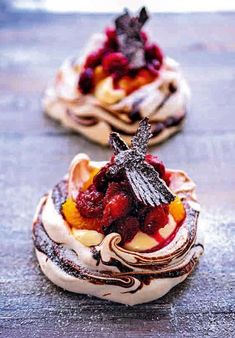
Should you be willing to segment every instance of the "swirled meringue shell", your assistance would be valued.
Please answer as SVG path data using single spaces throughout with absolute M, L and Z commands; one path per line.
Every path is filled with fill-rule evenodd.
M 191 273 L 203 252 L 203 244 L 198 232 L 198 220 L 200 209 L 195 193 L 195 185 L 192 181 L 183 171 L 171 170 L 171 189 L 180 196 L 184 204 L 186 212 L 186 217 L 172 241 L 162 249 L 152 252 L 136 252 L 127 250 L 119 245 L 121 238 L 119 234 L 113 233 L 106 236 L 99 245 L 89 247 L 84 245 L 74 237 L 70 228 L 61 214 L 61 207 L 68 195 L 73 193 L 73 189 L 79 186 L 79 181 L 83 179 L 92 167 L 103 166 L 104 162 L 90 162 L 86 154 L 81 154 L 74 159 L 71 165 L 69 174 L 46 195 L 41 200 L 36 211 L 33 224 L 33 238 L 39 263 L 44 274 L 55 284 L 69 291 L 87 294 L 117 302 L 130 305 L 151 301 L 163 296 L 173 287 L 184 280 Z
M 93 141 L 107 146 L 109 137 L 111 131 L 118 131 L 123 139 L 129 144 L 137 129 L 139 120 L 147 116 L 152 126 L 153 136 L 148 144 L 155 144 L 165 140 L 181 129 L 184 121 L 190 94 L 189 88 L 180 70 L 179 65 L 172 59 L 165 56 L 163 65 L 159 72 L 159 77 L 151 83 L 143 86 L 123 98 L 120 95 L 120 101 L 116 103 L 105 103 L 96 98 L 94 94 L 82 95 L 77 89 L 80 70 L 86 56 L 91 50 L 95 50 L 99 48 L 104 40 L 104 35 L 100 34 L 96 35 L 91 40 L 90 46 L 79 59 L 67 59 L 62 65 L 57 74 L 56 79 L 46 90 L 42 102 L 45 113 L 54 119 L 58 120 L 66 127 L 76 131 L 82 134 Z M 138 118 L 131 118 L 136 111 L 138 114 Z M 173 92 L 170 88 L 174 88 Z

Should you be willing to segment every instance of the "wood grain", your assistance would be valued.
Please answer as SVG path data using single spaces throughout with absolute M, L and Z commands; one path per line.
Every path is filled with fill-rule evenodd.
M 98 160 L 108 159 L 110 152 L 63 128 L 43 115 L 41 111 L 40 98 L 44 88 L 65 56 L 77 54 L 92 33 L 101 30 L 112 17 L 107 15 L 59 15 L 23 12 L 13 13 L 1 12 L 0 17 L 0 185 L 1 192 L 0 207 L 1 216 L 0 255 L 0 337 L 125 337 L 231 337 L 235 335 L 234 326 L 234 262 L 235 176 L 235 121 L 234 114 L 235 98 L 234 94 L 235 80 L 235 14 L 209 14 L 163 15 L 153 16 L 150 26 L 151 31 L 167 53 L 177 59 L 181 63 L 192 90 L 192 102 L 184 131 L 160 146 L 150 149 L 161 157 L 169 167 L 185 169 L 197 182 L 199 198 L 202 204 L 202 223 L 205 235 L 205 254 L 196 270 L 188 280 L 161 299 L 152 303 L 129 307 L 63 291 L 50 283 L 40 271 L 34 254 L 31 236 L 31 223 L 35 207 L 40 196 L 55 184 L 66 171 L 73 156 L 81 150 Z

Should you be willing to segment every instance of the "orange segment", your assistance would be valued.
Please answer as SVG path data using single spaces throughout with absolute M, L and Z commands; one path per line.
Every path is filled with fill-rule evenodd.
M 181 222 L 185 218 L 186 214 L 183 203 L 182 202 L 181 200 L 177 195 L 174 201 L 170 203 L 169 207 L 169 211 L 171 215 L 172 215 L 174 219 L 177 223 Z
M 106 74 L 105 74 L 102 66 L 100 65 L 98 66 L 94 69 L 94 79 L 95 85 L 99 82 L 106 77 Z
M 76 207 L 76 203 L 70 198 L 68 198 L 64 204 L 62 206 L 62 211 L 65 218 L 68 223 L 72 226 L 78 229 L 83 229 L 100 231 L 101 233 L 101 229 L 100 220 L 95 218 L 88 218 L 82 217 L 77 208 Z
M 91 168 L 90 176 L 88 180 L 84 183 L 82 188 L 81 191 L 85 191 L 93 182 L 93 180 L 94 176 L 101 170 L 98 168 L 93 168 L 92 170 Z
M 119 80 L 118 85 L 121 89 L 125 90 L 126 94 L 129 94 L 135 90 L 153 81 L 154 80 L 154 76 L 147 70 L 145 69 L 143 69 L 139 71 L 139 72 L 134 79 L 129 76 L 124 76 Z

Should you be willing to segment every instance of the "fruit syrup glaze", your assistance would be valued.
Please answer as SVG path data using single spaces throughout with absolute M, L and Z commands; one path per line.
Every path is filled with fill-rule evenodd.
M 62 206 L 62 213 L 64 218 L 70 225 L 79 229 L 95 230 L 105 235 L 114 232 L 118 232 L 121 236 L 122 240 L 120 244 L 122 246 L 130 242 L 139 230 L 157 240 L 158 245 L 144 252 L 151 252 L 159 249 L 165 246 L 172 241 L 185 218 L 185 211 L 184 206 L 179 197 L 174 195 L 169 189 L 170 179 L 170 175 L 165 169 L 164 164 L 155 156 L 150 154 L 146 154 L 148 141 L 151 136 L 150 127 L 147 118 L 142 120 L 129 148 L 116 132 L 110 134 L 110 144 L 114 150 L 114 154 L 111 159 L 105 166 L 100 169 L 94 169 L 89 178 L 77 195 L 76 203 L 69 197 Z M 175 229 L 168 238 L 163 238 L 158 231 L 168 224 L 169 220 L 169 215 L 171 215 L 176 223 Z
M 93 92 L 97 83 L 110 75 L 113 80 L 114 88 L 124 90 L 127 95 L 140 87 L 149 83 L 157 78 L 163 62 L 163 54 L 160 48 L 157 44 L 150 43 L 147 34 L 141 30 L 143 26 L 149 17 L 144 6 L 138 16 L 130 16 L 127 11 L 115 20 L 115 27 L 111 28 L 107 28 L 105 32 L 106 38 L 101 48 L 89 54 L 85 60 L 78 84 L 78 88 L 82 94 L 88 94 Z

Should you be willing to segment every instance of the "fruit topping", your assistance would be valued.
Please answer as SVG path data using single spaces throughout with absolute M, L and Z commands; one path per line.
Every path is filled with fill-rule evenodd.
M 119 101 L 123 98 L 125 97 L 125 91 L 121 89 L 115 89 L 113 85 L 113 80 L 111 76 L 105 78 L 97 84 L 94 94 L 97 99 L 105 104 L 113 104 Z
M 106 50 L 108 50 L 117 51 L 119 47 L 117 38 L 116 29 L 108 27 L 105 31 L 106 36 L 107 38 L 104 45 Z
M 62 213 L 66 221 L 73 227 L 80 230 L 95 230 L 103 235 L 97 239 L 91 240 L 88 233 L 75 231 L 74 236 L 79 239 L 82 243 L 95 243 L 101 241 L 102 236 L 115 232 L 119 233 L 122 238 L 120 245 L 131 248 L 139 248 L 142 242 L 144 248 L 148 245 L 150 246 L 146 249 L 159 248 L 167 244 L 175 234 L 178 228 L 182 223 L 186 215 L 183 203 L 177 195 L 176 198 L 166 184 L 170 181 L 170 173 L 166 171 L 164 165 L 157 156 L 146 154 L 148 141 L 151 135 L 150 128 L 147 117 L 140 122 L 138 130 L 132 140 L 130 149 L 117 133 L 111 133 L 110 140 L 110 144 L 114 150 L 114 154 L 108 163 L 100 169 L 90 167 L 88 178 L 79 189 L 78 195 L 69 195 L 68 199 L 62 206 Z M 129 243 L 130 245 L 124 246 Z
M 96 217 L 101 217 L 103 212 L 103 206 L 102 201 L 103 203 L 104 194 L 101 192 L 97 191 L 97 190 L 94 184 L 93 184 L 85 191 L 80 191 L 77 197 L 76 201 L 76 205 L 79 211 L 83 217 L 91 218 Z
M 143 232 L 148 233 L 146 234 L 152 235 L 157 232 L 157 230 L 164 227 L 168 222 L 168 210 L 161 205 L 151 209 L 146 215 L 144 222 L 144 223 L 141 228 Z
M 80 90 L 82 94 L 87 94 L 92 91 L 92 90 L 94 86 L 94 73 L 92 69 L 90 68 L 86 68 L 80 75 L 79 81 L 78 84 Z
M 106 77 L 106 76 L 103 69 L 102 65 L 97 66 L 94 70 L 94 82 L 95 86 L 102 80 Z
M 178 223 L 182 222 L 185 218 L 186 214 L 184 206 L 179 196 L 176 196 L 175 200 L 170 203 L 169 207 L 169 211 L 172 216 L 173 216 L 174 220 Z
M 101 224 L 100 219 L 94 218 L 86 218 L 81 215 L 78 210 L 76 206 L 76 203 L 70 198 L 68 198 L 64 204 L 62 206 L 62 213 L 64 216 L 66 221 L 72 226 L 78 229 L 85 229 L 101 231 Z
M 115 74 L 121 77 L 123 75 L 127 72 L 128 68 L 128 60 L 126 56 L 119 52 L 114 52 L 116 53 L 111 53 L 106 55 L 103 59 L 102 64 L 104 70 L 108 75 Z
M 124 192 L 118 192 L 112 196 L 109 200 L 105 199 L 105 202 L 103 214 L 102 225 L 106 227 L 116 220 L 126 216 L 130 210 L 131 208 L 131 201 L 128 195 Z
M 95 93 L 96 97 L 104 103 L 111 104 L 118 102 L 126 95 L 151 82 L 159 75 L 159 70 L 163 62 L 163 55 L 161 49 L 155 44 L 150 44 L 146 33 L 140 30 L 148 19 L 148 15 L 144 6 L 137 16 L 131 16 L 127 10 L 115 20 L 115 27 L 111 28 L 107 28 L 105 32 L 106 38 L 101 47 L 96 51 L 91 52 L 87 57 L 83 65 L 78 87 L 82 94 L 87 94 L 92 92 L 97 85 L 99 88 Z M 111 75 L 111 79 L 107 82 L 99 86 L 100 82 Z M 107 91 L 103 96 L 102 92 L 104 89 Z
M 104 48 L 103 50 L 102 48 L 97 51 L 90 53 L 87 57 L 84 66 L 86 68 L 94 68 L 101 64 L 102 58 L 104 54 Z
M 115 231 L 121 235 L 122 239 L 121 245 L 122 244 L 123 244 L 131 241 L 137 233 L 139 229 L 139 222 L 137 218 L 135 217 L 129 216 L 116 222 L 115 227 Z
M 130 148 L 122 141 L 117 133 L 111 133 L 110 138 L 110 143 L 114 150 L 116 155 L 115 157 L 114 164 L 108 169 L 108 173 L 111 177 L 116 175 L 121 172 L 124 172 L 134 193 L 135 197 L 145 205 L 156 206 L 163 204 L 167 204 L 174 200 L 174 196 L 165 183 L 159 176 L 158 172 L 154 168 L 153 166 L 145 162 L 145 156 L 147 149 L 147 144 L 150 137 L 151 137 L 150 126 L 146 117 L 145 119 L 140 122 L 136 135 L 132 139 Z
M 118 82 L 118 87 L 124 90 L 125 90 L 126 94 L 129 94 L 142 86 L 152 82 L 154 79 L 154 77 L 152 73 L 147 69 L 142 68 L 144 69 L 139 70 L 135 76 L 136 77 L 131 77 L 130 75 L 126 75 L 121 78 Z
M 145 46 L 145 56 L 146 62 L 154 65 L 155 69 L 159 70 L 161 65 L 162 65 L 163 61 L 163 55 L 161 50 L 160 47 L 155 44 L 152 44 Z
M 108 179 L 107 172 L 112 163 L 108 162 L 105 166 L 102 167 L 98 173 L 94 176 L 93 183 L 98 191 L 103 192 L 103 194 L 106 190 L 108 186 Z

